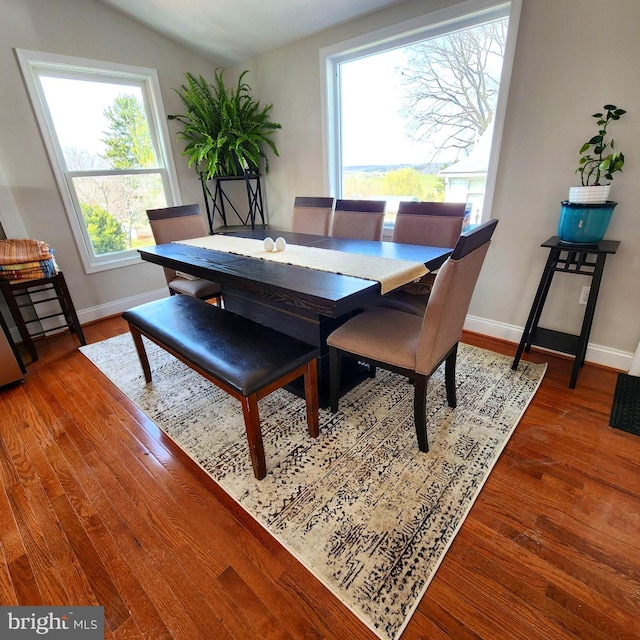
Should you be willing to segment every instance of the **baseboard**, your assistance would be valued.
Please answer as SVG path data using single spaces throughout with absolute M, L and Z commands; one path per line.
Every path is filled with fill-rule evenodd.
M 103 305 L 77 310 L 77 314 L 81 324 L 84 324 L 119 314 L 132 307 L 165 297 L 167 293 L 166 287 L 153 291 L 122 299 Z M 524 328 L 480 317 L 468 315 L 463 329 L 476 333 L 518 344 Z M 634 354 L 591 343 L 587 347 L 586 361 L 619 370 L 624 372 L 628 371 Z M 13 327 L 9 330 L 15 342 L 21 341 L 17 328 Z
M 77 314 L 81 325 L 111 316 L 119 314 L 135 306 L 163 298 L 168 296 L 167 288 L 165 287 L 160 289 L 117 300 L 107 304 L 83 309 L 81 310 L 77 309 Z
M 464 329 L 473 332 L 514 343 L 514 355 L 515 353 L 515 345 L 519 344 L 524 328 L 474 316 L 468 315 L 465 322 Z M 589 343 L 585 358 L 588 362 L 627 372 L 634 354 L 595 344 Z

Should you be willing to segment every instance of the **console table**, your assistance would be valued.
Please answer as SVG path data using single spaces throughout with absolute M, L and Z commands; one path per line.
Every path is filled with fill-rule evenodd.
M 534 345 L 575 356 L 569 388 L 575 388 L 579 371 L 584 364 L 587 346 L 606 258 L 610 254 L 616 254 L 620 241 L 603 240 L 595 244 L 583 245 L 564 243 L 557 236 L 553 236 L 540 245 L 550 250 L 527 322 L 512 365 L 513 370 L 517 369 L 523 351 L 529 352 L 532 345 Z M 538 324 L 555 272 L 590 276 L 592 281 L 580 334 L 575 335 L 539 327 Z

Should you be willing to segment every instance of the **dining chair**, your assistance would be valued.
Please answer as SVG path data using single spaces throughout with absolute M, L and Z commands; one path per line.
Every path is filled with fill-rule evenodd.
M 330 235 L 334 237 L 353 238 L 382 241 L 383 228 L 386 202 L 375 200 L 344 200 L 340 199 L 336 201 L 332 221 Z
M 393 232 L 392 240 L 399 243 L 443 247 L 454 247 L 462 231 L 466 207 L 466 203 L 433 202 L 412 202 L 404 201 L 399 204 Z
M 198 204 L 190 204 L 147 210 L 147 215 L 156 244 L 164 244 L 208 235 L 206 224 L 200 213 L 200 208 Z M 170 293 L 187 295 L 204 300 L 212 299 L 219 303 L 222 298 L 221 286 L 217 283 L 163 267 L 165 276 Z
M 415 244 L 442 247 L 453 247 L 461 235 L 467 203 L 423 202 L 400 202 L 395 222 L 392 241 L 406 244 Z M 423 316 L 429 295 L 437 274 L 432 271 L 415 283 L 410 283 L 380 298 L 379 305 Z
M 331 221 L 335 200 L 333 197 L 295 197 L 292 219 L 292 231 L 294 232 L 325 236 L 329 235 Z
M 388 308 L 377 307 L 364 311 L 346 322 L 328 336 L 330 368 L 330 406 L 332 413 L 338 410 L 341 361 L 344 356 L 402 374 L 414 384 L 414 420 L 419 449 L 424 452 L 428 451 L 426 416 L 426 392 L 429 378 L 441 364 L 445 362 L 445 385 L 448 404 L 454 409 L 456 405 L 455 370 L 457 351 L 469 305 L 497 220 L 491 220 L 460 236 L 452 254 L 439 270 L 423 317 Z

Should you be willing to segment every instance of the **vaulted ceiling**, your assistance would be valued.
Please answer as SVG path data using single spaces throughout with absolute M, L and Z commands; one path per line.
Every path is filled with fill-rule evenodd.
M 338 25 L 398 3 L 403 0 L 99 0 L 115 9 L 224 67 L 234 65 Z

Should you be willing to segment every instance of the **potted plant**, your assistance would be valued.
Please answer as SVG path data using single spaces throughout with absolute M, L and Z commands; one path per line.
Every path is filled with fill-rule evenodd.
M 612 121 L 618 120 L 626 111 L 611 104 L 607 104 L 603 106 L 604 112 L 594 113 L 593 117 L 597 119 L 598 133 L 582 145 L 577 173 L 581 176 L 581 185 L 570 188 L 569 199 L 561 203 L 561 213 L 558 228 L 558 236 L 562 242 L 577 244 L 593 244 L 603 239 L 617 203 L 607 199 L 614 173 L 621 171 L 625 161 L 624 155 L 616 149 L 614 138 L 607 139 L 608 127 Z M 600 184 L 604 180 L 610 181 L 606 184 Z
M 186 108 L 186 113 L 169 115 L 169 120 L 176 120 L 184 126 L 179 136 L 187 142 L 183 155 L 188 156 L 188 166 L 195 166 L 202 180 L 209 180 L 217 177 L 242 175 L 246 171 L 258 173 L 261 159 L 265 159 L 265 168 L 268 172 L 268 160 L 265 147 L 269 149 L 277 156 L 279 152 L 270 136 L 282 126 L 271 121 L 269 114 L 272 104 L 261 107 L 259 102 L 250 95 L 251 87 L 242 80 L 248 71 L 244 70 L 240 76 L 236 88 L 227 89 L 223 80 L 223 72 L 216 71 L 213 85 L 202 76 L 197 77 L 189 73 L 185 74 L 187 82 L 175 90 Z
M 603 108 L 605 113 L 599 112 L 592 115 L 597 119 L 598 133 L 583 144 L 580 150 L 579 165 L 575 172 L 581 176 L 581 186 L 570 187 L 569 202 L 584 203 L 603 203 L 607 201 L 613 174 L 622 170 L 625 160 L 624 154 L 616 150 L 614 138 L 607 139 L 608 127 L 612 121 L 619 120 L 626 111 L 611 104 L 606 104 Z M 610 184 L 601 184 L 601 180 L 607 180 Z

